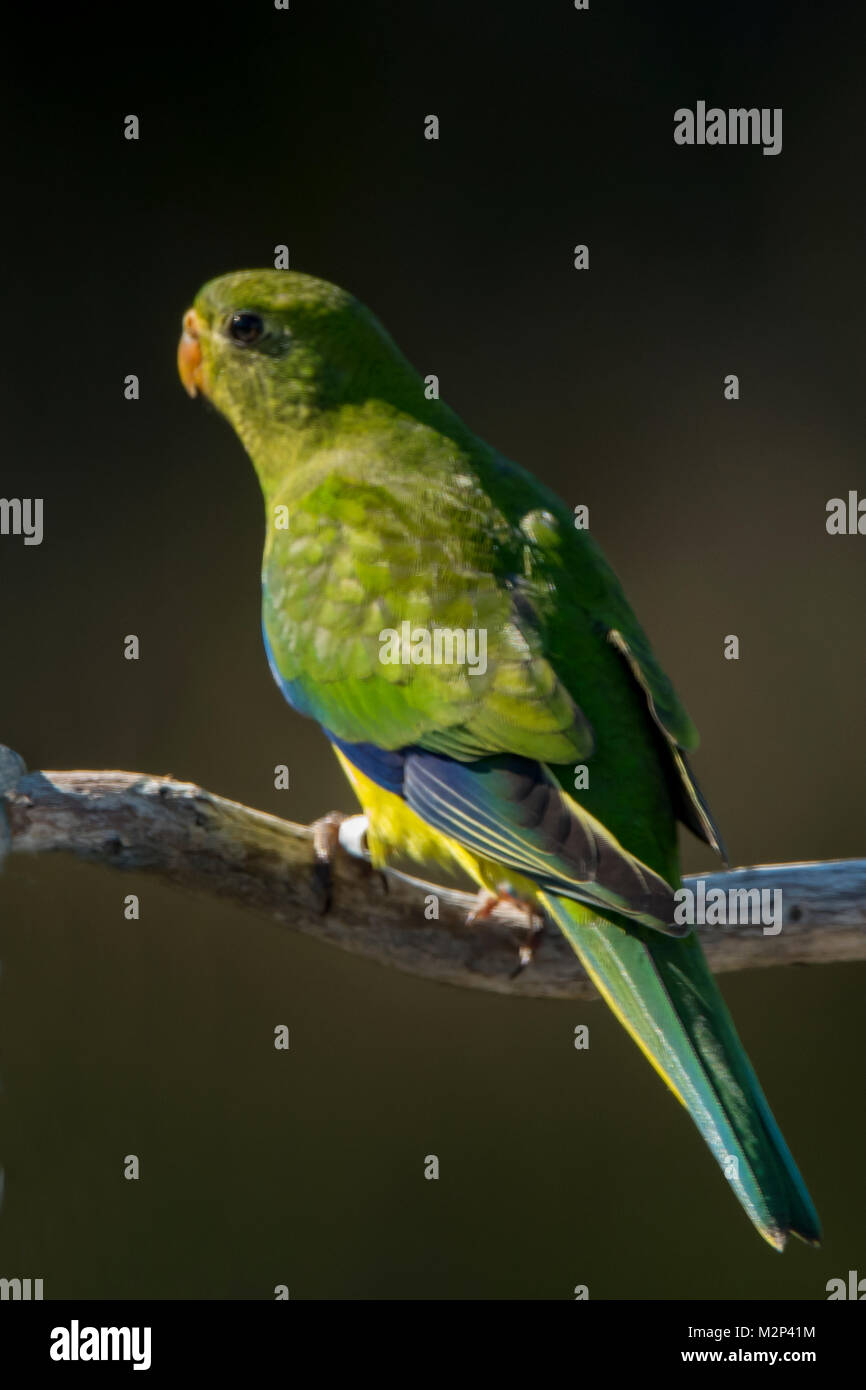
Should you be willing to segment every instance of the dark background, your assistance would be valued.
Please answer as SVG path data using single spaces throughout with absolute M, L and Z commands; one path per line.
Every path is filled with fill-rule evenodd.
M 286 707 L 270 678 L 258 629 L 262 510 L 253 471 L 227 425 L 183 394 L 173 364 L 180 318 L 202 281 L 227 270 L 272 264 L 274 244 L 288 242 L 293 266 L 345 285 L 372 307 L 411 358 L 475 430 L 591 512 L 591 523 L 704 737 L 696 765 L 737 863 L 863 855 L 865 538 L 826 536 L 825 502 L 856 487 L 864 494 L 862 23 L 807 4 L 612 4 L 364 3 L 293 0 L 290 12 L 239 2 L 230 6 L 120 6 L 100 22 L 40 11 L 12 42 L 5 62 L 3 495 L 45 497 L 44 545 L 2 537 L 0 737 L 36 768 L 113 767 L 170 774 L 297 820 L 354 803 L 324 740 Z M 44 1277 L 46 1296 L 266 1297 L 282 1282 L 296 1298 L 568 1297 L 579 1282 L 596 1298 L 824 1297 L 826 1279 L 866 1268 L 863 1186 L 862 966 L 762 970 L 724 979 L 725 995 L 825 1222 L 825 1247 L 774 1254 L 749 1227 L 688 1120 L 602 1005 L 518 1001 L 449 989 L 380 968 L 225 906 L 73 861 L 11 859 L 0 882 L 0 1156 L 7 1182 L 0 1222 L 0 1276 Z M 783 149 L 675 147 L 672 111 L 697 103 L 784 108 Z M 710 854 L 688 839 L 686 868 L 709 868 Z M 123 895 L 141 893 L 141 922 L 123 920 Z M 292 791 L 273 790 L 275 763 L 290 764 Z M 291 1052 L 273 1051 L 273 1026 L 291 1026 Z M 575 243 L 590 244 L 590 272 L 571 268 Z M 126 373 L 140 374 L 141 401 L 123 401 Z M 722 400 L 726 373 L 740 375 L 741 401 Z M 722 660 L 725 634 L 741 637 L 740 662 Z M 141 661 L 121 657 L 126 633 L 141 636 Z M 441 1181 L 423 1181 L 423 1156 L 440 1156 Z M 139 1154 L 142 1180 L 123 1180 L 122 1158 Z M 141 141 L 123 140 L 125 114 L 140 115 Z M 590 1023 L 590 1052 L 571 1046 L 578 1022 Z M 428 112 L 441 118 L 439 143 L 422 138 Z

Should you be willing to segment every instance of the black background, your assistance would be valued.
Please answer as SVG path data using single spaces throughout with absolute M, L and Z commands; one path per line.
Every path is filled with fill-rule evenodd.
M 203 281 L 226 270 L 272 264 L 274 244 L 289 244 L 292 266 L 343 284 L 371 306 L 409 356 L 477 432 L 590 511 L 591 523 L 704 737 L 697 768 L 737 863 L 863 855 L 863 605 L 866 539 L 825 534 L 826 500 L 866 486 L 863 464 L 863 26 L 854 8 L 732 3 L 722 7 L 548 3 L 334 4 L 294 0 L 288 13 L 258 4 L 118 7 L 98 18 L 44 10 L 11 35 L 5 65 L 3 495 L 45 498 L 43 546 L 0 537 L 0 737 L 36 768 L 119 767 L 175 776 L 297 820 L 354 803 L 325 742 L 285 706 L 268 673 L 258 626 L 261 504 L 252 470 L 226 424 L 182 393 L 173 362 L 181 315 Z M 583 1282 L 593 1298 L 823 1298 L 826 1280 L 866 1266 L 863 1192 L 862 966 L 763 970 L 726 978 L 724 993 L 825 1221 L 825 1247 L 774 1255 L 743 1219 L 693 1129 L 603 1006 L 508 1000 L 452 990 L 389 972 L 219 904 L 80 864 L 11 859 L 0 882 L 0 1038 L 2 1053 L 0 1275 L 44 1278 L 47 1297 L 269 1297 L 280 1282 L 296 1297 L 566 1297 Z M 784 108 L 783 149 L 675 147 L 672 112 L 697 103 Z M 686 840 L 685 867 L 710 868 L 708 852 Z M 141 893 L 141 922 L 123 920 L 122 897 Z M 273 1027 L 291 1026 L 292 1052 L 274 1053 Z M 140 1155 L 141 1181 L 123 1181 L 123 1155 Z M 423 1155 L 440 1155 L 441 1181 L 423 1181 Z M 123 635 L 140 635 L 142 660 L 123 660 Z M 274 764 L 291 766 L 291 791 L 273 790 Z M 590 272 L 572 269 L 575 243 L 590 245 Z M 141 376 L 141 401 L 123 400 L 126 373 Z M 727 633 L 741 637 L 740 662 L 721 657 Z M 727 373 L 740 375 L 740 402 L 722 399 Z M 590 1023 L 589 1053 L 571 1047 L 579 1022 Z M 140 141 L 122 138 L 126 114 L 140 116 Z M 439 142 L 422 138 L 427 113 L 441 118 Z

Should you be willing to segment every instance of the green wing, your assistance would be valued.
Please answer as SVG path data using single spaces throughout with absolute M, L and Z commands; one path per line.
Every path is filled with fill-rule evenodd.
M 537 509 L 522 513 L 520 504 L 538 494 L 538 484 L 513 470 L 523 487 L 505 487 L 505 506 L 496 505 L 477 477 L 467 474 L 429 494 L 420 482 L 417 488 L 368 484 L 333 473 L 293 507 L 289 529 L 269 532 L 263 573 L 265 629 L 282 680 L 300 684 L 317 719 L 346 741 L 372 740 L 389 749 L 416 742 L 464 760 L 507 751 L 555 764 L 591 756 L 594 734 L 579 704 L 579 689 L 598 681 L 597 660 L 606 634 L 616 629 L 628 647 L 661 730 L 683 750 L 696 746 L 697 734 L 657 662 L 613 574 L 589 537 L 569 529 L 565 518 Z M 487 634 L 486 673 L 433 665 L 382 664 L 380 634 L 405 622 L 416 628 L 476 629 Z M 552 653 L 552 617 L 569 638 Z

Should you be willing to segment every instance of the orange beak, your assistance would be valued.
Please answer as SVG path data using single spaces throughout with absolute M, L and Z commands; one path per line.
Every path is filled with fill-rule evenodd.
M 202 352 L 199 338 L 201 327 L 201 323 L 194 309 L 188 309 L 183 320 L 183 330 L 178 347 L 178 369 L 181 380 L 190 397 L 195 397 L 199 391 L 205 392 L 202 376 Z

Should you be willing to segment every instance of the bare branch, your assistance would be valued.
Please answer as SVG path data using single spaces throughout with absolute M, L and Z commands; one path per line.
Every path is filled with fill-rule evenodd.
M 405 971 L 453 984 L 524 996 L 590 998 L 595 995 L 568 943 L 552 928 L 543 933 L 531 966 L 513 979 L 520 918 L 503 910 L 469 928 L 464 922 L 473 896 L 388 870 L 388 890 L 363 864 L 341 854 L 335 864 L 333 905 L 325 914 L 313 869 L 312 831 L 172 779 L 115 771 L 28 772 L 12 750 L 0 748 L 0 853 L 61 851 L 118 868 L 150 873 L 181 887 L 237 902 L 286 925 Z M 812 964 L 866 959 L 866 859 L 744 868 L 701 875 L 707 888 L 782 889 L 783 925 L 779 935 L 766 935 L 759 924 L 698 928 L 712 967 L 716 973 L 779 964 Z M 425 918 L 431 894 L 438 899 L 438 921 Z

